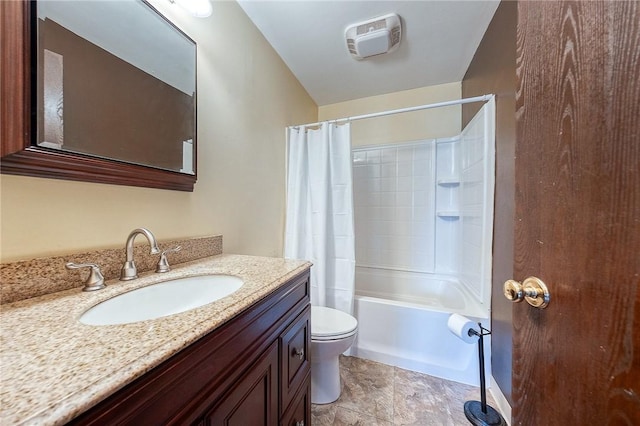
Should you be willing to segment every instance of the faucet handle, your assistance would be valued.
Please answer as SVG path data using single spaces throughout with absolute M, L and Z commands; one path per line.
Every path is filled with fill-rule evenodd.
M 161 273 L 162 273 L 170 271 L 170 266 L 168 263 L 167 256 L 165 256 L 169 253 L 177 252 L 181 250 L 182 248 L 181 246 L 177 246 L 177 247 L 169 249 L 166 250 L 162 252 L 159 260 L 157 264 L 156 271 L 154 272 Z
M 102 274 L 98 265 L 92 263 L 82 264 L 78 264 L 71 262 L 69 262 L 64 265 L 68 270 L 84 268 L 86 267 L 91 268 L 90 273 L 88 277 L 84 283 L 85 287 L 84 286 L 83 291 L 90 291 L 99 290 L 105 288 L 107 284 L 104 284 L 104 278 Z

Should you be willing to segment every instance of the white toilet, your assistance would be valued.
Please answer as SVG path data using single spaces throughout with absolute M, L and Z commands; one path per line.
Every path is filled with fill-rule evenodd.
M 338 399 L 341 393 L 339 367 L 339 355 L 351 347 L 355 339 L 358 324 L 356 318 L 344 312 L 331 308 L 316 306 L 311 306 L 311 402 L 315 404 L 328 404 Z

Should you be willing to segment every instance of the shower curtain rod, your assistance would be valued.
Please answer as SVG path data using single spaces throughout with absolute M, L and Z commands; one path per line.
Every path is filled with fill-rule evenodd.
M 299 125 L 287 126 L 290 128 L 311 127 L 320 125 L 323 123 L 333 123 L 338 124 L 356 120 L 372 118 L 401 113 L 448 106 L 479 102 L 486 102 L 493 98 L 494 94 L 486 94 L 486 95 L 436 103 L 386 111 L 355 116 L 336 119 L 327 120 L 320 122 Z

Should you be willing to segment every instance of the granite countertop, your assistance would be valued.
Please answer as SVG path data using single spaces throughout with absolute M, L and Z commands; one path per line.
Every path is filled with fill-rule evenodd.
M 224 254 L 179 265 L 166 274 L 144 273 L 136 280 L 125 282 L 114 280 L 108 281 L 106 289 L 93 292 L 82 292 L 80 288 L 64 291 L 0 306 L 0 424 L 36 424 L 49 425 L 65 423 L 140 376 L 274 291 L 287 281 L 310 266 L 308 262 L 271 258 Z M 238 276 L 244 280 L 244 285 L 232 295 L 207 305 L 182 313 L 166 317 L 129 324 L 105 326 L 84 325 L 77 320 L 87 309 L 111 297 L 136 288 L 171 279 L 203 274 L 226 274 Z

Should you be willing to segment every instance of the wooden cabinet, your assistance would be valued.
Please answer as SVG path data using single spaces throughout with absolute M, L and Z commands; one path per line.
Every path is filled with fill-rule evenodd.
M 282 426 L 311 426 L 311 421 L 310 417 L 311 409 L 311 401 L 310 392 L 311 390 L 310 377 L 307 377 L 306 385 L 301 388 L 287 411 L 283 415 L 281 423 Z
M 267 426 L 280 424 L 301 426 L 310 424 L 310 364 L 309 359 L 310 331 L 309 276 L 307 271 L 288 282 L 272 294 L 223 325 L 73 420 L 71 424 L 104 424 L 141 425 L 173 424 Z
M 310 340 L 310 314 L 306 309 L 285 331 L 281 336 L 280 341 L 280 354 L 281 364 L 280 377 L 281 383 L 281 407 L 287 408 L 295 394 L 301 387 L 306 379 L 306 375 L 310 370 L 309 348 Z
M 275 425 L 278 421 L 278 351 L 277 342 L 274 342 L 270 348 L 233 386 L 220 400 L 204 418 L 203 425 Z

